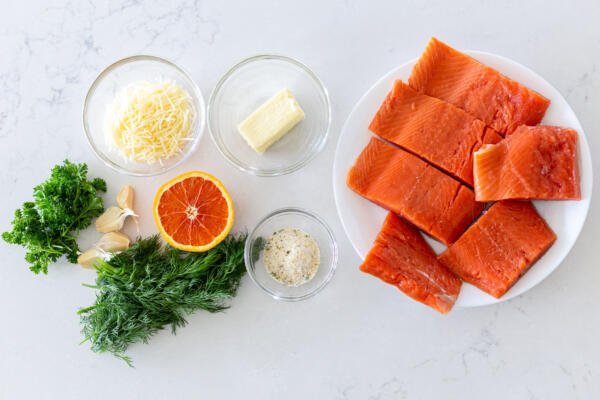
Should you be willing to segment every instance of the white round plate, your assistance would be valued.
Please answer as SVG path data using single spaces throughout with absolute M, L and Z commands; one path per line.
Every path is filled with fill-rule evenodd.
M 557 235 L 557 241 L 547 252 L 501 299 L 497 299 L 469 284 L 464 284 L 455 305 L 465 307 L 482 306 L 507 300 L 523 293 L 539 283 L 558 267 L 573 246 L 582 228 L 588 212 L 592 190 L 592 163 L 587 140 L 583 130 L 575 114 L 561 94 L 552 86 L 536 73 L 512 60 L 493 54 L 476 51 L 465 51 L 469 55 L 550 99 L 551 103 L 542 122 L 543 124 L 569 127 L 575 129 L 579 135 L 578 145 L 581 179 L 582 201 L 534 201 L 537 209 Z M 368 129 L 369 123 L 396 79 L 400 79 L 407 82 L 416 58 L 392 70 L 375 83 L 358 102 L 347 119 L 340 136 L 334 161 L 333 178 L 334 191 L 337 210 L 346 233 L 353 246 L 362 259 L 366 256 L 383 222 L 387 211 L 351 191 L 346 185 L 346 174 L 372 135 Z M 426 239 L 438 253 L 444 250 L 445 246 L 427 236 Z

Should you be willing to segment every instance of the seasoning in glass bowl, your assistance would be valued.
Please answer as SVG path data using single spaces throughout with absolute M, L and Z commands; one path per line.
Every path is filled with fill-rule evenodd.
M 307 233 L 299 229 L 293 228 L 285 228 L 276 232 L 266 241 L 264 249 L 264 260 L 265 268 L 275 280 L 287 286 L 299 286 L 311 280 L 316 274 L 319 268 L 320 262 L 320 250 L 318 245 L 314 238 Z

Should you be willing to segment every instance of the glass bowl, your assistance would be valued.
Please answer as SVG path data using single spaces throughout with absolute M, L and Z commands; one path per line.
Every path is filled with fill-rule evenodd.
M 260 176 L 276 176 L 290 173 L 299 169 L 313 159 L 324 146 L 329 131 L 331 116 L 331 107 L 327 90 L 317 76 L 304 64 L 294 59 L 278 55 L 258 55 L 242 61 L 229 70 L 219 81 L 212 92 L 208 106 L 208 127 L 213 140 L 220 151 L 233 165 L 246 172 Z M 289 88 L 305 113 L 305 118 L 280 140 L 274 144 L 263 154 L 258 154 L 244 141 L 236 126 L 260 106 L 283 88 Z
M 138 55 L 119 60 L 102 71 L 92 84 L 88 92 L 84 103 L 83 118 L 84 130 L 89 143 L 94 153 L 108 166 L 120 172 L 136 176 L 150 176 L 163 173 L 175 167 L 184 161 L 195 149 L 203 133 L 205 118 L 205 108 L 203 96 L 197 86 L 186 72 L 172 62 L 158 57 L 145 55 Z M 114 99 L 117 92 L 134 81 L 152 81 L 171 80 L 183 87 L 190 94 L 196 117 L 192 128 L 191 139 L 180 153 L 160 162 L 149 163 L 139 163 L 128 160 L 110 142 L 105 129 L 105 119 L 107 107 Z
M 323 289 L 333 277 L 337 265 L 338 257 L 337 244 L 331 230 L 321 218 L 311 212 L 298 208 L 283 208 L 274 211 L 263 218 L 249 234 L 245 244 L 245 262 L 247 270 L 252 280 L 263 290 L 277 300 L 286 301 L 298 301 L 310 298 Z M 310 280 L 298 286 L 293 287 L 284 285 L 275 280 L 267 271 L 263 261 L 263 247 L 266 240 L 277 231 L 285 228 L 296 228 L 304 231 L 313 237 L 319 246 L 320 254 L 320 266 L 315 276 Z

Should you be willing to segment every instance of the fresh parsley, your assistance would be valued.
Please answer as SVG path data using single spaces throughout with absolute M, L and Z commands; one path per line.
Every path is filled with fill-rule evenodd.
M 30 270 L 36 273 L 42 272 L 47 273 L 48 265 L 55 262 L 64 254 L 71 263 L 76 263 L 79 250 L 76 240 L 76 234 L 90 225 L 93 218 L 98 216 L 104 211 L 103 202 L 97 193 L 106 191 L 106 182 L 99 178 L 88 180 L 87 175 L 88 169 L 86 164 L 75 164 L 65 159 L 64 164 L 53 167 L 49 178 L 34 188 L 33 201 L 23 203 L 22 207 L 15 211 L 12 223 L 12 230 L 2 234 L 2 238 L 8 243 L 20 245 L 28 249 L 24 259 L 30 264 Z

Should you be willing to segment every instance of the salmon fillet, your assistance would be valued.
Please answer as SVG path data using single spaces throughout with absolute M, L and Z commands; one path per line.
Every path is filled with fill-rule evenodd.
M 417 157 L 401 149 L 385 143 L 376 138 L 371 138 L 369 143 L 356 160 L 347 177 L 347 185 L 355 192 L 381 206 L 402 216 L 429 235 L 445 244 L 453 243 L 481 212 L 484 204 L 475 201 L 473 192 L 465 186 Z
M 465 281 L 470 283 L 497 298 L 505 294 L 514 284 L 549 247 L 554 243 L 556 236 L 530 202 L 508 200 L 494 203 L 462 236 L 443 253 L 439 257 L 439 261 Z
M 489 126 L 502 134 L 512 133 L 519 125 L 536 125 L 541 121 L 550 103 L 546 98 L 518 83 L 504 76 L 497 71 L 450 47 L 433 37 L 424 52 L 414 67 L 408 82 L 413 88 L 426 94 L 443 100 L 463 109 L 483 121 Z
M 463 110 L 437 98 L 431 97 L 416 91 L 406 84 L 398 80 L 384 101 L 370 124 L 369 128 L 372 132 L 389 141 L 422 158 L 467 184 L 473 187 L 473 166 L 472 153 L 486 143 L 496 143 L 503 138 L 492 129 L 487 127 L 483 121 L 477 119 Z
M 507 199 L 579 200 L 581 196 L 577 154 L 577 132 L 571 129 L 551 126 L 521 126 L 512 134 L 498 144 L 485 146 L 475 153 L 474 161 L 475 179 L 475 193 L 477 201 L 487 201 Z
M 438 261 L 434 252 L 415 228 L 411 226 L 393 213 L 389 213 L 371 249 L 360 267 L 361 271 L 368 273 L 392 285 L 396 286 L 408 296 L 431 307 L 441 313 L 447 313 L 453 307 L 461 288 L 461 280 Z

